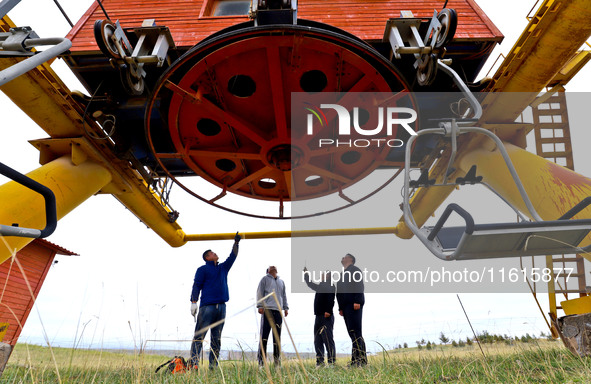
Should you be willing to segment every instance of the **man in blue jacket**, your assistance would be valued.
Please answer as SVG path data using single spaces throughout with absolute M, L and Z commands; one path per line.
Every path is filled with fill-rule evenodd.
M 191 297 L 191 313 L 194 317 L 197 313 L 197 302 L 201 296 L 195 331 L 191 347 L 190 367 L 197 369 L 203 342 L 208 329 L 211 329 L 210 335 L 211 339 L 211 350 L 209 356 L 209 368 L 214 369 L 218 364 L 218 359 L 221 346 L 221 335 L 225 319 L 226 311 L 225 303 L 229 300 L 229 293 L 227 281 L 228 273 L 236 259 L 238 252 L 238 245 L 241 238 L 237 231 L 231 254 L 223 263 L 218 263 L 219 257 L 213 251 L 208 250 L 203 253 L 205 264 L 197 269 L 194 280 Z

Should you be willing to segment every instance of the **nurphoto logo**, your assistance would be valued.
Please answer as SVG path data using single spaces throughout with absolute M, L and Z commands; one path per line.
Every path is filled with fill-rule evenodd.
M 334 111 L 338 120 L 338 139 L 322 138 L 318 140 L 319 148 L 330 146 L 366 148 L 371 146 L 396 148 L 404 146 L 404 141 L 394 137 L 399 126 L 403 128 L 411 135 L 416 136 L 416 131 L 410 126 L 417 120 L 417 112 L 411 108 L 403 107 L 378 107 L 374 112 L 377 119 L 377 125 L 368 128 L 362 127 L 365 123 L 360 123 L 360 107 L 354 107 L 351 112 L 344 106 L 337 104 L 320 104 L 319 108 L 308 103 L 309 107 L 304 107 L 308 112 L 306 126 L 306 135 L 314 135 L 315 120 L 322 128 L 329 124 L 325 111 Z M 368 138 L 351 139 L 352 133 Z

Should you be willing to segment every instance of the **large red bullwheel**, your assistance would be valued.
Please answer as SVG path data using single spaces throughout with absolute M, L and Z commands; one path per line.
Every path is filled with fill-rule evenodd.
M 221 208 L 251 216 L 264 217 L 220 205 L 218 200 L 228 192 L 248 197 L 279 202 L 278 218 L 288 218 L 283 215 L 283 202 L 315 198 L 341 191 L 360 180 L 380 166 L 384 166 L 390 147 L 383 145 L 372 149 L 341 146 L 329 148 L 318 147 L 319 138 L 335 138 L 337 124 L 336 113 L 326 111 L 314 133 L 309 135 L 305 126 L 307 114 L 313 113 L 319 117 L 323 111 L 306 101 L 292 104 L 292 94 L 308 96 L 319 103 L 329 101 L 358 106 L 357 94 L 373 95 L 362 101 L 366 111 L 385 103 L 381 95 L 387 95 L 389 106 L 412 104 L 408 85 L 392 64 L 363 42 L 345 33 L 320 24 L 255 27 L 248 23 L 217 34 L 194 47 L 169 68 L 159 81 L 146 109 L 146 132 L 150 147 L 162 171 L 191 194 Z M 222 189 L 216 197 L 205 198 L 182 183 L 178 176 L 198 175 Z M 353 134 L 350 138 L 354 140 L 362 136 Z

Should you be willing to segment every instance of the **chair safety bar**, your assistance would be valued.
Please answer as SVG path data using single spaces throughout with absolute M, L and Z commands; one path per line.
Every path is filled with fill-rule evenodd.
M 464 231 L 467 234 L 472 234 L 474 231 L 474 221 L 471 215 L 465 210 L 458 205 L 453 203 L 447 206 L 444 212 L 427 238 L 429 241 L 433 241 L 453 211 L 459 214 L 466 222 L 466 227 Z
M 559 218 L 558 220 L 565 220 L 570 219 L 591 204 L 591 197 L 587 197 L 580 202 Z
M 45 201 L 45 208 L 46 224 L 45 228 L 41 230 L 37 229 L 23 228 L 16 226 L 0 225 L 0 235 L 5 236 L 10 236 L 36 238 L 44 238 L 50 236 L 55 230 L 57 226 L 57 222 L 56 201 L 54 193 L 47 187 L 28 177 L 0 162 L 0 174 L 1 174 L 30 189 L 42 195 Z

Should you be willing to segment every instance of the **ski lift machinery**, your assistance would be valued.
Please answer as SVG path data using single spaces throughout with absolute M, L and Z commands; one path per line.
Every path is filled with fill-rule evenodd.
M 478 126 L 480 117 L 487 114 L 444 55 L 456 29 L 457 17 L 455 10 L 445 8 L 429 17 L 417 18 L 409 11 L 402 11 L 402 17 L 388 20 L 380 48 L 390 45 L 390 61 L 413 62 L 413 68 L 405 73 L 426 89 L 434 83 L 438 72 L 446 73 L 469 103 L 471 115 L 434 120 L 433 124 L 408 139 L 404 156 L 403 221 L 396 227 L 307 231 L 243 232 L 245 238 L 264 238 L 384 233 L 394 233 L 401 237 L 410 237 L 407 228 L 437 257 L 443 260 L 456 260 L 588 252 L 591 246 L 580 246 L 591 230 L 591 219 L 572 219 L 591 203 L 584 188 L 569 203 L 573 208 L 558 207 L 557 220 L 541 220 L 553 216 L 539 207 L 540 215 L 534 207 L 535 194 L 529 197 L 515 169 L 521 164 L 513 163 L 505 146 L 506 138 Z M 101 134 L 115 142 L 106 126 L 114 126 L 115 118 L 107 114 L 95 114 L 103 106 L 109 107 L 107 98 L 85 98 L 68 91 L 44 63 L 43 74 L 36 68 L 31 69 L 33 81 L 18 80 L 3 87 L 29 115 L 44 114 L 42 127 L 50 133 L 51 138 L 31 142 L 40 149 L 44 164 L 32 179 L 46 180 L 54 191 L 70 181 L 48 180 L 46 164 L 59 168 L 57 174 L 75 170 L 76 185 L 69 196 L 59 196 L 57 218 L 62 217 L 81 202 L 98 192 L 111 193 L 172 246 L 180 246 L 189 241 L 232 239 L 235 233 L 207 234 L 186 234 L 176 222 L 178 215 L 155 190 L 153 182 L 167 176 L 179 176 L 195 171 L 188 166 L 173 168 L 191 155 L 182 145 L 167 153 L 147 147 L 140 148 L 149 155 L 141 158 L 130 152 L 122 154 L 95 139 Z M 388 59 L 364 40 L 325 23 L 298 19 L 298 6 L 296 0 L 254 1 L 250 7 L 249 21 L 199 35 L 201 43 L 185 45 L 189 50 L 178 49 L 168 28 L 147 21 L 139 28 L 124 28 L 119 22 L 101 21 L 94 23 L 99 14 L 90 9 L 81 25 L 92 19 L 96 41 L 104 54 L 90 50 L 66 53 L 64 57 L 75 72 L 95 94 L 102 84 L 123 101 L 123 107 L 134 116 L 142 113 L 139 100 L 159 109 L 161 100 L 147 99 L 148 90 L 176 95 L 175 105 L 181 109 L 183 101 L 199 102 L 200 95 L 190 92 L 192 87 L 177 87 L 174 70 L 184 64 L 175 60 L 184 58 L 192 69 L 191 54 L 204 56 L 219 48 L 219 58 L 251 37 L 272 36 L 280 41 L 294 31 L 312 37 L 325 44 L 311 54 L 319 54 L 328 46 L 334 47 L 333 54 L 344 47 L 355 54 L 362 56 L 360 73 L 381 73 L 373 79 L 382 85 L 381 91 L 392 90 L 391 84 L 401 85 L 397 91 L 410 89 Z M 473 184 L 481 181 L 475 164 L 465 176 L 448 183 L 456 156 L 463 156 L 457 140 L 465 135 L 479 135 L 495 143 L 523 203 L 532 222 L 521 216 L 515 200 L 504 199 L 523 219 L 518 223 L 477 224 L 471 215 L 457 204 L 449 204 L 435 226 L 421 228 L 424 218 L 432 213 L 445 193 L 427 202 L 435 190 L 452 190 L 454 185 Z M 545 80 L 532 86 L 540 90 L 547 86 L 556 72 L 591 34 L 589 23 L 572 23 L 571 20 L 589 20 L 588 4 L 580 0 L 566 2 L 544 1 L 525 34 L 536 28 L 547 27 L 530 34 L 534 40 L 551 36 L 537 47 L 544 52 L 532 58 L 534 68 L 523 65 L 522 71 L 544 72 Z M 0 35 L 0 52 L 4 65 L 14 60 L 29 65 L 67 48 L 68 40 L 40 40 L 31 30 L 14 28 L 8 33 L 4 23 L 5 33 Z M 446 161 L 442 181 L 436 184 L 426 171 L 415 181 L 410 181 L 411 151 L 416 138 L 429 135 L 442 137 L 451 143 L 445 149 L 451 156 L 439 158 L 437 166 Z M 245 159 L 266 162 L 287 185 L 291 169 L 285 163 L 286 148 L 260 140 L 261 153 L 247 153 Z M 502 91 L 530 89 L 531 81 L 513 78 L 511 73 L 498 82 L 514 81 L 518 86 L 493 89 Z M 282 197 L 260 182 L 256 194 L 282 204 Z M 15 217 L 25 227 L 34 227 L 45 220 L 38 212 L 30 217 Z M 0 72 L 0 80 L 3 84 L 20 75 L 23 65 Z M 140 136 L 151 134 L 144 131 L 144 115 L 136 121 L 126 120 L 126 132 L 139 128 Z M 51 108 L 37 108 L 37 100 L 24 100 L 22 94 L 39 91 L 41 101 L 51 104 Z M 149 173 L 157 160 L 170 166 L 170 175 Z M 244 176 L 242 184 L 229 192 L 249 195 L 241 187 L 257 179 L 254 174 Z M 231 172 L 230 162 L 210 158 L 208 165 Z M 55 203 L 48 194 L 46 215 L 49 230 L 56 216 L 50 212 Z M 466 225 L 450 227 L 444 226 L 451 214 L 458 214 Z M 57 45 L 43 53 L 31 54 L 31 45 Z M 18 0 L 0 1 L 0 15 L 16 4 Z M 22 235 L 34 237 L 46 235 L 47 229 L 24 231 Z M 18 230 L 5 226 L 0 228 L 6 234 L 16 234 Z M 421 187 L 421 202 L 416 192 L 411 202 L 411 189 Z M 529 102 L 512 105 L 519 114 Z M 547 16 L 552 28 L 536 21 Z M 8 239 L 19 250 L 25 243 Z M 259 77 L 267 85 L 272 83 L 269 77 Z M 226 189 L 208 203 L 213 203 L 225 193 Z M 413 203 L 417 201 L 422 207 L 413 211 Z M 493 35 L 487 38 L 489 43 L 501 35 Z M 215 46 L 225 38 L 228 44 Z M 300 79 L 291 79 L 297 88 Z M 318 188 L 318 197 L 327 192 Z M 19 200 L 28 204 L 29 200 L 19 196 Z M 281 71 L 270 74 L 280 78 Z M 6 260 L 6 255 L 0 253 L 0 260 Z M 2 215 L 2 221 L 13 220 Z M 81 40 L 92 40 L 88 35 Z M 270 60 L 264 65 L 277 63 Z
M 570 219 L 591 204 L 591 198 L 587 198 L 556 220 L 544 221 L 536 211 L 521 181 L 501 140 L 490 130 L 474 126 L 482 116 L 482 106 L 458 74 L 436 56 L 435 49 L 443 46 L 455 29 L 455 11 L 444 9 L 441 13 L 435 12 L 425 38 L 421 38 L 416 20 L 410 12 L 403 12 L 403 18 L 392 20 L 388 23 L 385 36 L 390 42 L 395 58 L 401 58 L 401 54 L 412 54 L 416 56 L 417 80 L 422 84 L 430 84 L 439 68 L 452 79 L 470 105 L 461 118 L 438 122 L 438 127 L 422 129 L 408 139 L 405 151 L 403 196 L 403 218 L 408 227 L 435 256 L 443 260 L 460 260 L 576 253 L 591 251 L 591 244 L 583 248 L 577 247 L 591 231 L 591 219 Z M 522 216 L 520 222 L 485 224 L 475 224 L 472 215 L 455 203 L 449 204 L 434 227 L 419 228 L 414 219 L 410 205 L 411 184 L 415 187 L 435 188 L 463 184 L 475 184 L 482 180 L 482 176 L 476 176 L 476 165 L 472 168 L 464 178 L 458 178 L 455 183 L 448 183 L 445 175 L 442 184 L 434 184 L 435 180 L 428 180 L 428 170 L 416 181 L 410 181 L 411 151 L 416 139 L 424 135 L 441 135 L 451 140 L 451 152 L 445 174 L 448 175 L 457 153 L 457 136 L 470 132 L 482 134 L 494 141 L 529 212 L 534 221 L 528 221 Z M 453 211 L 466 221 L 463 227 L 443 227 Z M 503 199 L 518 214 L 518 209 L 509 202 Z
M 401 18 L 388 20 L 383 40 L 390 43 L 393 60 L 401 59 L 403 55 L 413 55 L 415 59 L 416 77 L 418 83 L 423 86 L 432 84 L 439 69 L 450 76 L 471 105 L 473 116 L 469 119 L 462 119 L 440 122 L 438 128 L 422 129 L 407 142 L 404 165 L 404 190 L 403 213 L 405 222 L 414 234 L 439 258 L 447 260 L 534 255 L 542 255 L 581 250 L 577 247 L 591 229 L 591 220 L 568 220 L 589 204 L 586 200 L 557 220 L 543 221 L 535 210 L 499 138 L 488 130 L 472 126 L 481 115 L 481 107 L 464 82 L 449 65 L 449 60 L 440 59 L 456 30 L 457 18 L 455 10 L 446 8 L 439 12 L 435 11 L 423 36 L 418 32 L 422 21 L 408 11 L 401 12 Z M 457 205 L 451 203 L 434 227 L 418 228 L 412 214 L 409 201 L 410 185 L 430 187 L 430 183 L 411 182 L 409 178 L 410 162 L 410 151 L 416 138 L 428 134 L 442 135 L 450 139 L 453 153 L 449 160 L 448 171 L 455 157 L 457 136 L 467 132 L 476 132 L 486 135 L 496 143 L 534 222 L 522 221 L 518 223 L 492 224 L 475 224 L 470 214 Z M 153 26 L 153 22 L 147 20 L 142 27 L 134 30 L 138 37 L 134 47 L 119 24 L 104 20 L 97 20 L 94 26 L 95 36 L 101 50 L 117 61 L 125 91 L 132 95 L 141 95 L 144 91 L 145 66 L 154 65 L 161 67 L 167 59 L 166 52 L 175 45 L 167 27 Z M 279 7 L 263 2 L 253 2 L 254 25 L 297 24 L 297 1 L 281 1 Z M 444 228 L 443 225 L 452 212 L 459 214 L 466 222 L 465 227 Z M 226 234 L 211 235 L 186 235 L 186 240 L 199 240 L 226 238 Z M 299 235 L 323 235 L 354 233 L 341 230 L 308 232 L 303 231 Z M 298 235 L 297 233 L 267 233 L 252 234 L 259 238 Z M 358 233 L 392 233 L 394 228 L 364 229 Z M 5 42 L 14 40 L 17 32 L 22 35 L 21 29 L 16 29 L 4 37 Z M 34 33 L 21 38 L 24 42 L 33 41 Z M 498 249 L 490 250 L 490 241 L 500 245 Z M 454 185 L 445 182 L 431 187 Z M 16 77 L 21 73 L 14 73 L 9 76 Z

